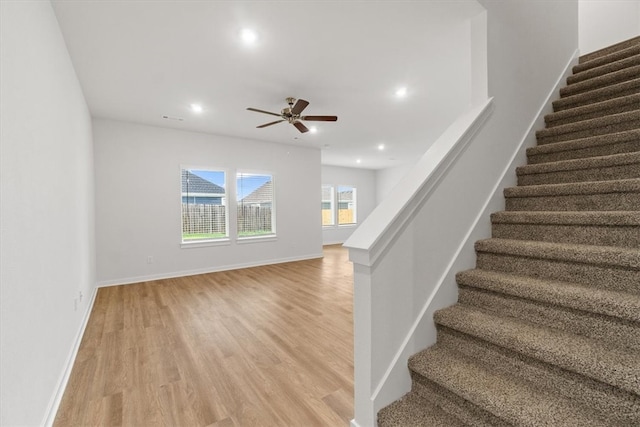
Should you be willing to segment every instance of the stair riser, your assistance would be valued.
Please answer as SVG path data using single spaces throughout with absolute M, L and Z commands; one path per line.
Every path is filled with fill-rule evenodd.
M 465 286 L 460 286 L 458 299 L 460 303 L 528 321 L 534 323 L 600 340 L 621 348 L 629 347 L 640 351 L 640 324 L 633 322 L 593 313 L 516 297 L 508 295 Z
M 564 111 L 568 109 L 580 107 L 621 97 L 640 93 L 640 78 L 636 81 L 626 82 L 620 84 L 581 94 L 574 96 L 561 98 L 552 102 L 554 112 Z
M 559 260 L 534 258 L 484 252 L 477 252 L 476 268 L 488 270 L 519 274 L 526 272 L 527 276 L 585 284 L 601 289 L 628 292 L 640 295 L 640 271 L 599 265 L 568 262 Z
M 640 55 L 640 44 L 636 44 L 621 50 L 614 52 L 609 55 L 605 57 L 595 58 L 591 61 L 583 62 L 577 65 L 572 68 L 572 73 L 576 74 L 613 62 L 625 59 L 635 55 Z
M 589 111 L 569 115 L 568 112 L 559 116 L 550 115 L 545 118 L 545 123 L 547 128 L 550 128 L 558 126 L 582 121 L 605 116 L 606 115 L 610 115 L 633 111 L 640 109 L 640 101 L 633 101 L 610 106 L 606 107 L 606 111 L 601 110 Z
M 634 37 L 611 46 L 586 54 L 579 57 L 579 64 L 583 64 L 592 60 L 624 50 L 634 46 L 640 44 L 640 37 Z
M 640 247 L 640 233 L 637 226 L 576 225 L 566 224 L 526 224 L 504 223 L 493 223 L 492 228 L 492 237 L 496 238 L 576 244 L 610 246 L 633 247 Z
M 545 363 L 459 332 L 446 327 L 438 326 L 438 343 L 475 360 L 488 368 L 522 379 L 529 381 L 540 387 L 578 401 L 590 407 L 611 415 L 616 420 L 627 425 L 635 425 L 640 419 L 640 401 L 638 397 L 605 384 L 572 372 Z
M 594 68 L 573 74 L 567 78 L 567 85 L 571 85 L 597 77 L 601 76 L 624 69 L 635 66 L 640 65 L 640 55 L 635 55 L 622 58 L 616 61 L 610 62 Z
M 547 153 L 531 154 L 527 156 L 529 164 L 536 164 L 559 161 L 578 159 L 602 156 L 626 153 L 636 152 L 640 151 L 640 139 L 636 140 L 626 141 L 602 145 L 592 146 L 564 151 Z
M 637 78 L 640 74 L 640 66 L 632 66 L 614 73 L 610 73 L 600 77 L 591 79 L 560 88 L 560 98 L 581 94 L 611 86 Z
M 481 427 L 511 427 L 511 424 L 482 409 L 447 389 L 417 373 L 411 371 L 412 383 L 412 390 L 444 411 L 455 416 L 466 424 Z
M 552 143 L 567 141 L 576 139 L 616 133 L 640 128 L 640 120 L 636 118 L 631 120 L 608 124 L 590 127 L 586 124 L 582 127 L 573 131 L 568 131 L 565 133 L 556 134 L 540 133 L 537 134 L 537 141 L 538 145 L 544 145 Z
M 519 186 L 566 183 L 596 181 L 605 181 L 621 179 L 625 179 L 640 178 L 640 163 L 630 163 L 632 164 L 619 165 L 608 167 L 596 167 L 585 169 L 576 170 L 558 171 L 535 174 L 518 174 L 517 180 Z
M 635 193 L 628 192 L 624 193 L 615 193 L 584 195 L 566 195 L 531 197 L 512 197 L 506 198 L 505 202 L 506 210 L 513 211 L 629 211 L 640 210 L 640 193 Z

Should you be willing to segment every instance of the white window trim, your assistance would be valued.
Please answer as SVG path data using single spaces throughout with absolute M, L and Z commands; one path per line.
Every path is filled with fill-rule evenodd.
M 336 212 L 335 223 L 338 228 L 358 227 L 358 217 L 357 213 L 358 211 L 357 188 L 356 186 L 348 184 L 339 184 L 335 186 L 336 189 L 335 194 Z M 340 187 L 348 187 L 352 189 L 355 194 L 354 195 L 355 206 L 354 209 L 354 217 L 356 218 L 355 222 L 346 224 L 339 224 L 339 213 L 340 209 L 338 196 Z
M 180 182 L 179 198 L 180 202 L 180 218 L 182 218 L 182 170 L 199 170 L 215 172 L 223 172 L 225 175 L 225 202 L 224 206 L 226 207 L 225 222 L 226 236 L 214 239 L 202 239 L 184 240 L 182 232 L 182 224 L 180 224 L 180 244 L 181 248 L 192 248 L 214 246 L 222 246 L 229 245 L 231 240 L 230 219 L 230 211 L 229 200 L 231 200 L 229 196 L 229 169 L 222 167 L 206 166 L 180 165 Z
M 277 218 L 276 185 L 277 181 L 275 173 L 269 171 L 245 169 L 236 169 L 234 176 L 234 187 L 233 200 L 235 212 L 234 218 L 236 223 L 234 229 L 236 243 L 240 244 L 247 243 L 273 241 L 277 239 Z M 237 210 L 240 204 L 238 199 L 237 180 L 239 174 L 256 175 L 267 175 L 271 177 L 272 187 L 272 212 L 271 217 L 272 233 L 259 236 L 240 236 L 238 231 L 237 216 Z

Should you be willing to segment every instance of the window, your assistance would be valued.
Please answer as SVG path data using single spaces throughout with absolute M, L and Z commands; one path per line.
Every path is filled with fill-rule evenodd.
M 334 226 L 337 219 L 337 225 L 353 225 L 357 224 L 357 209 L 356 188 L 352 186 L 338 186 L 334 189 L 332 185 L 322 185 L 322 198 L 321 202 L 322 216 L 322 226 Z M 337 217 L 336 214 L 336 205 L 337 207 Z
M 237 200 L 237 223 L 238 237 L 249 237 L 271 235 L 275 234 L 275 220 L 273 176 L 266 174 L 238 173 L 236 178 Z
M 321 203 L 322 215 L 322 226 L 331 226 L 335 224 L 334 201 L 334 187 L 325 185 L 322 188 L 322 199 Z
M 343 225 L 356 224 L 357 222 L 356 207 L 356 188 L 349 186 L 338 186 L 337 189 L 338 219 L 338 225 Z
M 182 187 L 181 191 L 182 203 L 182 242 L 218 239 L 228 237 L 227 215 L 227 200 L 225 188 L 225 171 L 186 169 L 182 168 L 181 173 L 181 179 Z

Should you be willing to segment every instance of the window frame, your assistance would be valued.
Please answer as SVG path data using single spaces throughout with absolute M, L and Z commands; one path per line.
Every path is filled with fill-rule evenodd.
M 228 179 L 229 175 L 229 171 L 225 168 L 221 168 L 209 166 L 180 165 L 180 242 L 182 248 L 188 248 L 221 245 L 229 245 L 231 238 L 230 222 L 229 218 L 230 210 L 229 183 Z M 225 217 L 224 228 L 225 226 L 225 235 L 220 237 L 211 237 L 187 239 L 184 238 L 184 225 L 183 221 L 184 209 L 184 204 L 183 200 L 185 196 L 182 190 L 182 182 L 183 170 L 193 174 L 193 171 L 201 171 L 219 173 L 224 173 L 224 186 L 220 187 L 224 189 L 224 194 L 220 205 L 225 207 L 224 213 Z M 188 199 L 186 204 L 189 204 Z M 214 183 L 212 184 L 219 185 Z
M 322 227 L 336 227 L 336 215 L 335 208 L 336 202 L 335 189 L 334 185 L 324 184 L 321 187 L 321 201 L 322 223 Z M 324 198 L 324 192 L 325 188 L 330 190 L 330 198 L 328 201 L 330 204 L 330 214 L 329 216 L 331 220 L 331 224 L 324 224 L 324 210 L 323 204 L 327 202 Z
M 337 185 L 329 184 L 321 184 L 321 211 L 323 211 L 322 207 L 326 200 L 323 198 L 324 188 L 331 188 L 332 194 L 331 193 L 332 201 L 332 219 L 333 223 L 329 225 L 322 224 L 323 229 L 337 228 L 354 227 L 358 225 L 357 207 L 358 203 L 357 198 L 357 187 L 353 185 L 341 184 Z M 341 188 L 346 188 L 351 190 L 353 195 L 352 198 L 351 203 L 353 207 L 353 217 L 354 221 L 349 223 L 340 223 L 340 203 L 339 196 Z
M 350 227 L 358 225 L 357 216 L 357 189 L 354 185 L 340 184 L 336 186 L 335 198 L 336 202 L 336 223 L 338 227 Z M 352 192 L 352 199 L 351 203 L 353 204 L 353 222 L 345 223 L 340 223 L 340 199 L 339 197 L 341 188 L 350 188 Z
M 273 241 L 277 240 L 277 218 L 276 195 L 276 177 L 274 173 L 268 171 L 245 169 L 237 169 L 235 172 L 235 178 L 234 182 L 235 188 L 234 194 L 235 212 L 235 239 L 238 244 L 252 243 L 256 242 Z M 239 230 L 240 228 L 238 211 L 242 205 L 239 195 L 239 188 L 238 181 L 241 175 L 252 175 L 270 177 L 271 187 L 271 232 L 257 235 L 241 235 Z M 256 187 L 252 192 L 256 190 L 261 187 Z M 249 193 L 243 197 L 246 197 L 252 193 Z M 264 185 L 270 181 L 265 181 Z

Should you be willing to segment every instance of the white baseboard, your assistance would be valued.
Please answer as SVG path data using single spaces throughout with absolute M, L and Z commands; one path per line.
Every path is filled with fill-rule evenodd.
M 284 258 L 260 261 L 256 262 L 227 265 L 203 268 L 204 269 L 187 270 L 172 272 L 162 273 L 151 275 L 139 276 L 102 281 L 98 282 L 98 287 L 105 287 L 130 284 L 142 282 L 182 277 L 219 272 L 275 264 L 308 260 L 312 259 L 323 258 L 323 253 L 312 254 L 295 257 Z
M 356 419 L 352 419 L 350 422 L 350 427 L 360 427 L 358 423 L 354 420 Z
M 93 290 L 91 297 L 85 311 L 81 325 L 75 338 L 73 345 L 66 362 L 64 370 L 56 388 L 55 392 L 51 399 L 43 421 L 41 425 L 48 427 L 52 427 L 67 385 L 85 332 L 96 297 L 98 289 L 96 285 Z

